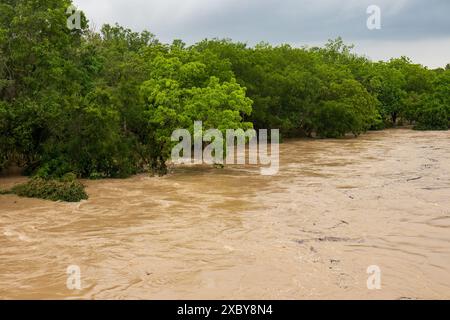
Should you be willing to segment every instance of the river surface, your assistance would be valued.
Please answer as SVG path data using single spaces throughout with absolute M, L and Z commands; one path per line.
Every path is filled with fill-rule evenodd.
M 400 129 L 369 133 L 357 139 L 288 141 L 280 146 L 280 173 L 275 176 L 260 176 L 258 168 L 241 166 L 218 169 L 206 167 L 178 167 L 168 176 L 157 178 L 142 175 L 124 180 L 85 181 L 90 199 L 77 204 L 57 203 L 8 195 L 0 197 L 0 298 L 75 299 L 372 299 L 450 299 L 450 132 L 420 132 Z M 71 265 L 79 266 L 81 273 L 81 290 L 68 290 L 66 269 Z M 369 290 L 367 268 L 373 265 L 380 267 L 381 290 Z M 22 177 L 0 177 L 0 189 L 25 181 Z

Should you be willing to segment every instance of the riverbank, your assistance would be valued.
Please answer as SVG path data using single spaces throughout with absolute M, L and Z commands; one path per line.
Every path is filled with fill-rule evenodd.
M 21 198 L 11 195 L 0 196 L 0 255 L 3 261 L 0 267 L 0 298 L 74 298 L 107 299 L 111 298 L 176 299 L 182 298 L 255 299 L 353 298 L 412 299 L 450 298 L 450 210 L 450 167 L 449 132 L 421 132 L 398 129 L 369 133 L 357 139 L 313 140 L 290 140 L 280 146 L 281 165 L 279 175 L 271 177 L 260 176 L 258 168 L 238 166 L 223 169 L 205 168 L 177 168 L 169 176 L 152 178 L 142 175 L 123 180 L 107 180 L 85 181 L 90 200 L 72 204 Z M 80 265 L 82 277 L 82 291 L 69 291 L 66 286 L 66 270 L 69 265 Z M 367 290 L 367 267 L 375 264 L 381 268 L 381 290 Z M 23 177 L 0 178 L 0 189 L 23 181 Z

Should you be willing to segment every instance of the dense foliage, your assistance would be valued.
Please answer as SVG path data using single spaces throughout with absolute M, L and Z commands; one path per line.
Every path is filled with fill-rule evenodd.
M 28 173 L 47 179 L 54 179 L 71 172 L 82 178 L 123 177 L 148 169 L 163 173 L 173 143 L 170 139 L 173 130 L 179 128 L 192 129 L 194 120 L 202 120 L 205 128 L 233 129 L 262 128 L 279 128 L 284 136 L 340 137 L 350 133 L 356 136 L 368 130 L 401 124 L 414 124 L 417 129 L 448 129 L 450 113 L 450 68 L 431 70 L 413 63 L 406 58 L 394 59 L 388 62 L 374 62 L 356 55 L 339 39 L 330 42 L 323 48 L 294 48 L 288 45 L 274 46 L 263 44 L 252 47 L 227 40 L 207 40 L 188 47 L 181 40 L 165 45 L 148 32 L 137 33 L 119 26 L 104 25 L 99 33 L 88 30 L 87 20 L 83 17 L 81 30 L 69 30 L 66 25 L 69 0 L 3 0 L 0 4 L 0 169 L 15 164 L 25 167 Z
M 34 178 L 24 184 L 18 185 L 11 189 L 11 193 L 15 194 L 22 197 L 37 198 L 54 201 L 74 202 L 78 202 L 82 200 L 89 199 L 84 189 L 84 187 L 80 182 L 76 181 L 47 180 L 39 178 Z

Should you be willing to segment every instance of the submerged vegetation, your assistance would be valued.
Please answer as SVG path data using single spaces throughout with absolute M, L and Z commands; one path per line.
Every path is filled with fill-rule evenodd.
M 68 0 L 3 0 L 0 4 L 0 169 L 17 164 L 25 168 L 28 174 L 41 177 L 13 190 L 17 194 L 69 201 L 86 197 L 80 183 L 55 180 L 69 173 L 88 178 L 126 177 L 144 170 L 151 170 L 164 174 L 172 145 L 170 138 L 173 130 L 179 128 L 192 129 L 194 120 L 203 121 L 204 128 L 235 129 L 280 129 L 282 136 L 340 137 L 349 134 L 358 135 L 366 131 L 408 123 L 419 129 L 448 129 L 450 113 L 450 65 L 445 69 L 430 70 L 403 57 L 386 62 L 373 62 L 364 57 L 353 54 L 350 46 L 345 45 L 341 39 L 330 41 L 324 48 L 295 48 L 288 45 L 274 46 L 263 44 L 252 47 L 229 40 L 208 40 L 189 46 L 179 40 L 164 45 L 148 32 L 137 33 L 117 25 L 104 25 L 99 33 L 89 30 L 87 20 L 83 17 L 81 30 L 68 30 L 66 10 L 72 2 Z
M 89 198 L 85 191 L 85 187 L 78 181 L 73 178 L 51 179 L 48 180 L 35 177 L 27 182 L 16 186 L 9 190 L 0 190 L 0 194 L 14 194 L 22 197 L 37 198 L 55 201 L 78 202 Z

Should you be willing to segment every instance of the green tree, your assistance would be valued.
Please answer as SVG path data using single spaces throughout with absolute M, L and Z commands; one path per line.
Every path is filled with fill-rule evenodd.
M 151 133 L 151 150 L 148 150 L 149 162 L 154 171 L 166 173 L 166 162 L 174 145 L 171 139 L 172 132 L 177 129 L 190 128 L 192 134 L 194 121 L 203 121 L 204 129 L 216 128 L 220 130 L 241 128 L 245 129 L 253 127 L 250 123 L 242 122 L 242 116 L 251 113 L 251 100 L 245 96 L 245 90 L 233 79 L 229 82 L 222 82 L 216 77 L 212 76 L 206 84 L 202 80 L 206 68 L 201 62 L 193 61 L 184 63 L 178 58 L 169 58 L 160 55 L 151 64 L 151 71 L 150 80 L 145 81 L 141 87 L 141 93 L 146 105 L 145 116 L 149 124 L 149 133 Z

